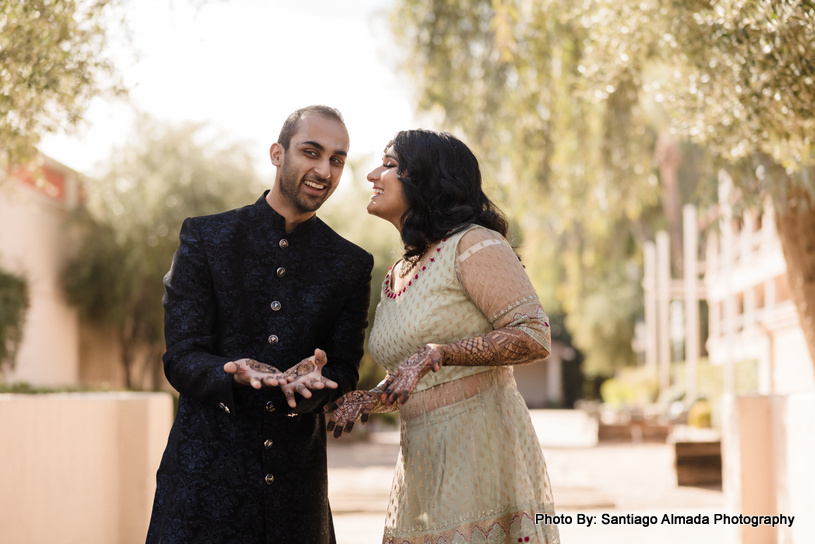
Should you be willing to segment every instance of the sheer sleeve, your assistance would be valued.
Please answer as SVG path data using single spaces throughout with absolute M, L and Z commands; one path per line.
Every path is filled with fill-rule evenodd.
M 483 336 L 467 339 L 443 346 L 445 365 L 501 365 L 530 363 L 547 357 L 551 349 L 551 337 L 548 319 L 540 303 L 538 296 L 521 263 L 505 239 L 497 233 L 488 229 L 476 228 L 466 233 L 460 240 L 456 261 L 456 273 L 465 293 L 490 321 L 494 330 Z
M 524 331 L 535 340 L 549 353 L 551 349 L 551 335 L 548 317 L 545 313 L 535 290 L 521 262 L 506 240 L 496 232 L 486 229 L 473 229 L 462 237 L 459 245 L 456 263 L 456 271 L 465 293 L 487 317 L 495 329 L 506 327 L 514 327 Z

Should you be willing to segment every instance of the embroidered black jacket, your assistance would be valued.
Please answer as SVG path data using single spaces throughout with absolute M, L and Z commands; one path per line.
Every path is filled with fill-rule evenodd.
M 165 280 L 165 331 L 167 350 L 163 358 L 167 380 L 180 393 L 178 411 L 157 476 L 157 487 L 147 542 L 164 544 L 289 543 L 334 543 L 334 531 L 327 497 L 326 434 L 322 406 L 356 387 L 370 300 L 372 256 L 338 235 L 316 216 L 286 234 L 284 219 L 267 204 L 264 194 L 255 204 L 221 214 L 187 219 L 182 226 L 179 246 Z M 299 398 L 293 414 L 279 388 L 253 389 L 235 384 L 222 368 L 225 362 L 248 357 L 286 370 L 319 348 L 326 350 L 328 361 L 322 373 L 339 384 L 339 389 L 316 392 L 310 400 Z

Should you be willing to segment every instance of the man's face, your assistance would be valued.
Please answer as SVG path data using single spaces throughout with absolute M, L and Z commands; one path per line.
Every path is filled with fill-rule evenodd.
M 309 113 L 300 120 L 296 133 L 292 136 L 288 150 L 279 149 L 280 153 L 279 176 L 278 180 L 281 195 L 300 213 L 315 212 L 335 190 L 339 183 L 346 160 L 349 146 L 349 137 L 345 126 L 335 119 L 314 113 Z

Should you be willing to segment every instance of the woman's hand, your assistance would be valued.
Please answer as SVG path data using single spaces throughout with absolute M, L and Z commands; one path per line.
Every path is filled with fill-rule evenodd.
M 363 424 L 367 423 L 369 415 L 381 404 L 379 397 L 379 392 L 373 391 L 356 390 L 345 394 L 336 401 L 325 406 L 325 412 L 333 412 L 332 416 L 327 424 L 327 431 L 334 431 L 334 437 L 339 438 L 343 432 L 350 433 L 356 421 L 361 418 Z
M 389 405 L 399 401 L 402 405 L 406 402 L 422 377 L 431 371 L 437 372 L 442 365 L 443 355 L 440 344 L 428 344 L 409 357 L 383 384 L 381 396 L 381 400 Z

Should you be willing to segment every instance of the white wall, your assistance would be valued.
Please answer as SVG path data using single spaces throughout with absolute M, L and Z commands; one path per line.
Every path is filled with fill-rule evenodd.
M 772 361 L 774 362 L 774 392 L 779 393 L 815 392 L 815 375 L 803 332 L 800 327 L 795 327 L 774 332 Z
M 812 463 L 812 453 L 815 449 L 815 393 L 796 393 L 785 395 L 755 395 L 734 397 L 728 396 L 725 401 L 722 450 L 723 458 L 723 487 L 725 496 L 726 514 L 771 515 L 781 514 L 795 517 L 792 527 L 779 526 L 774 529 L 768 526 L 753 527 L 735 525 L 730 527 L 730 542 L 744 544 L 809 544 L 815 541 L 815 492 L 815 467 Z

